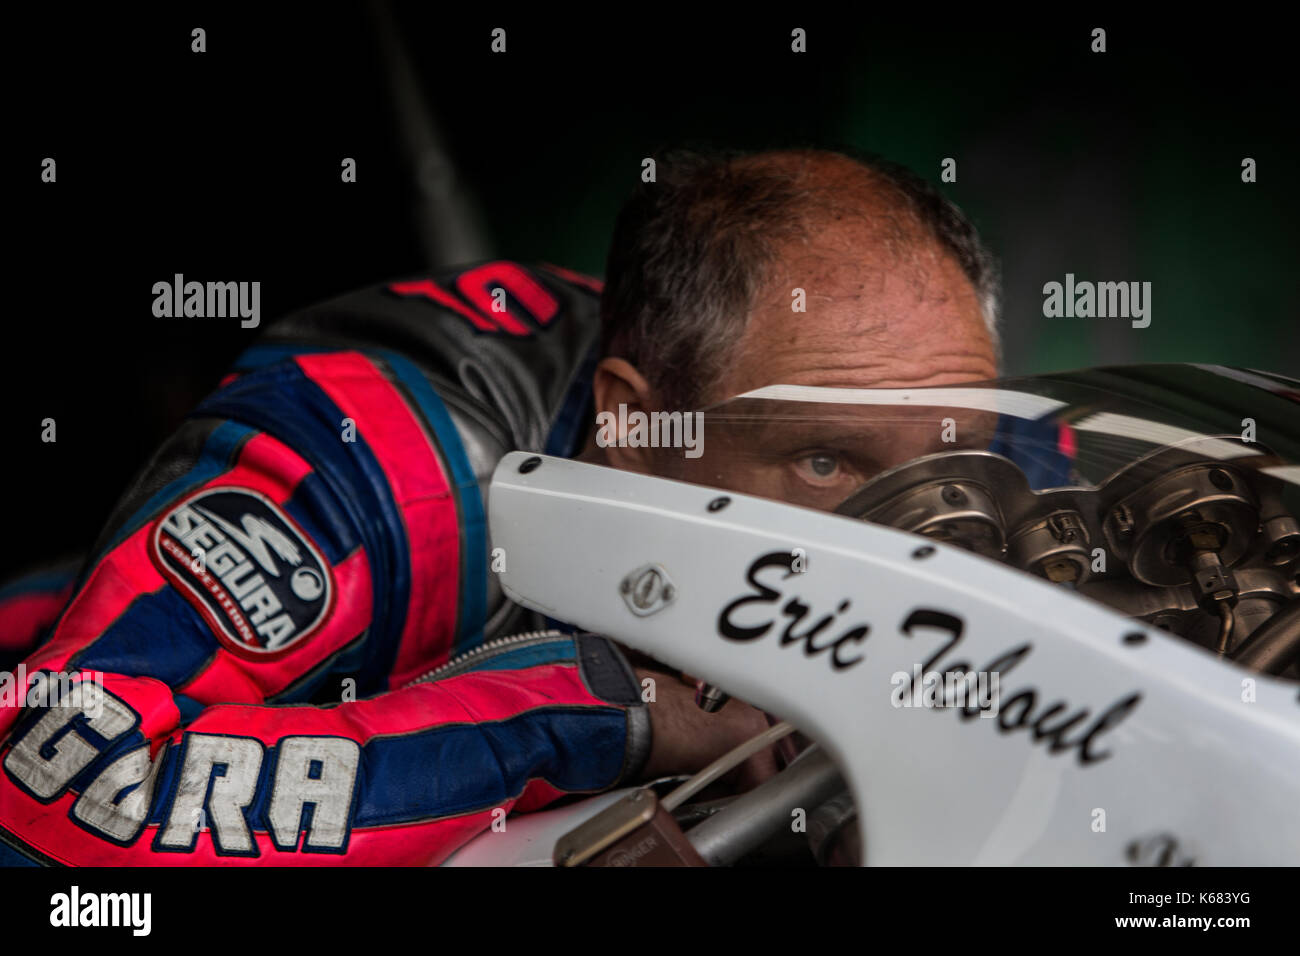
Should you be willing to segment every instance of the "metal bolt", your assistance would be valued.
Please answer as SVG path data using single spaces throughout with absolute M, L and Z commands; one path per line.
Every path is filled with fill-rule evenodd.
M 1079 576 L 1079 568 L 1073 561 L 1066 559 L 1048 560 L 1043 565 L 1043 574 L 1054 583 L 1063 583 L 1077 580 Z
M 637 606 L 643 609 L 649 607 L 652 602 L 655 589 L 659 583 L 657 574 L 650 572 L 643 575 L 637 583 L 637 589 L 633 599 Z
M 671 602 L 675 595 L 675 588 L 662 566 L 652 564 L 643 566 L 625 575 L 619 584 L 619 589 L 628 608 L 638 616 L 647 616 L 661 610 Z
M 947 485 L 942 488 L 941 495 L 944 501 L 952 505 L 958 505 L 966 502 L 966 494 L 962 489 L 954 485 Z
M 1047 524 L 1048 531 L 1058 542 L 1067 544 L 1073 542 L 1079 534 L 1076 519 L 1069 515 L 1059 514 L 1049 517 Z

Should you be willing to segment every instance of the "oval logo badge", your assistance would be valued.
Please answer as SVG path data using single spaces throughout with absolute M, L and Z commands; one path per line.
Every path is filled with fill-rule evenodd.
M 175 506 L 155 524 L 151 544 L 152 557 L 164 576 L 187 597 L 228 647 L 246 656 L 262 657 L 281 654 L 313 633 L 327 617 L 334 592 L 329 565 L 308 538 L 273 501 L 258 492 L 240 488 L 217 488 L 200 492 Z

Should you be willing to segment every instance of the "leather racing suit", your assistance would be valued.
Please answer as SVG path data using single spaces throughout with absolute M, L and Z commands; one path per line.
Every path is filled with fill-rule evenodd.
M 565 794 L 601 791 L 635 779 L 648 759 L 651 725 L 633 673 L 617 647 L 601 637 L 550 631 L 497 641 L 540 624 L 496 587 L 484 515 L 486 485 L 501 455 L 516 449 L 574 455 L 592 423 L 590 378 L 599 336 L 599 283 L 561 268 L 494 261 L 449 273 L 386 283 L 302 311 L 276 322 L 157 452 L 117 505 L 89 558 L 73 573 L 28 578 L 0 592 L 0 864 L 435 864 L 509 812 L 535 810 Z

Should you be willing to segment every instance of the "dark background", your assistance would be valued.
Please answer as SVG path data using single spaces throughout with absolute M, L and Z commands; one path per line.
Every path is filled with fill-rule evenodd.
M 393 4 L 389 21 L 414 66 L 412 86 L 423 102 L 406 108 L 390 78 L 399 57 L 379 44 L 374 11 L 362 3 L 274 7 L 117 5 L 95 13 L 73 5 L 7 15 L 7 309 L 2 337 L 3 479 L 6 507 L 0 577 L 87 546 L 132 474 L 256 333 L 233 320 L 154 319 L 151 286 L 179 272 L 199 281 L 261 281 L 263 321 L 356 287 L 462 258 L 488 255 L 557 263 L 599 275 L 616 208 L 639 176 L 641 159 L 671 146 L 851 145 L 884 153 L 938 183 L 941 158 L 956 158 L 959 181 L 941 187 L 971 215 L 1004 264 L 1005 365 L 1008 375 L 1132 361 L 1218 362 L 1300 375 L 1295 298 L 1296 184 L 1294 55 L 1285 29 L 1264 17 L 1137 20 L 1121 14 L 966 21 L 925 5 L 913 21 L 820 14 L 803 6 L 726 20 L 646 4 L 611 7 L 597 19 L 571 12 L 455 14 L 439 4 Z M 1069 273 L 1085 279 L 1153 282 L 1153 325 L 1135 330 L 1124 320 L 1043 318 L 1041 285 Z M 417 116 L 444 150 L 413 161 L 410 115 Z M 1108 53 L 1089 52 L 1092 27 L 1108 29 Z M 790 53 L 790 29 L 808 30 L 808 53 Z M 507 29 L 508 53 L 490 53 L 490 29 Z M 358 183 L 340 183 L 342 157 L 358 160 Z M 1241 183 L 1242 157 L 1258 160 L 1259 182 Z M 190 52 L 192 27 L 207 29 L 207 53 Z M 58 183 L 40 182 L 40 161 L 56 158 Z M 41 443 L 41 419 L 57 420 L 57 443 Z

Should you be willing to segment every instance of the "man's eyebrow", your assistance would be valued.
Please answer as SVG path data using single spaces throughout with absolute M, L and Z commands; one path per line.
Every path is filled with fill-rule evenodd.
M 780 445 L 787 450 L 797 447 L 811 447 L 820 445 L 851 446 L 868 446 L 887 439 L 897 431 L 886 422 L 844 421 L 819 421 L 802 418 L 752 420 L 747 424 L 747 438 L 753 441 Z
M 954 410 L 941 407 L 926 408 L 922 415 L 920 406 L 904 410 L 892 409 L 882 415 L 880 406 L 876 406 L 871 417 L 846 416 L 841 408 L 824 417 L 806 415 L 772 416 L 722 416 L 719 424 L 757 446 L 752 451 L 759 452 L 772 445 L 783 451 L 819 446 L 856 447 L 866 451 L 893 446 L 902 435 L 910 437 L 919 433 L 932 435 L 935 448 L 981 447 L 992 437 L 991 422 L 971 421 L 967 417 L 956 418 L 957 431 L 962 440 L 944 442 L 942 437 L 945 418 L 954 417 Z M 969 410 L 956 410 L 956 414 L 970 416 Z

